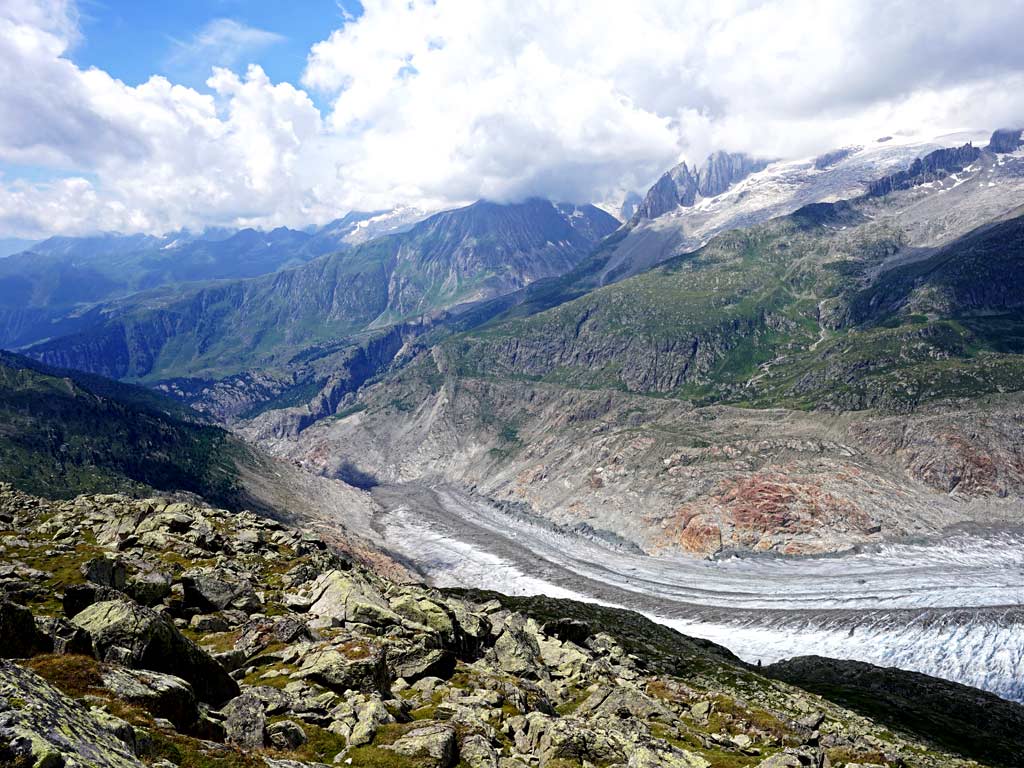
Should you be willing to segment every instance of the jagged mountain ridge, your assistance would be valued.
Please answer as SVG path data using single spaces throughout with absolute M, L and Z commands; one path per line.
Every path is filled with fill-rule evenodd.
M 639 273 L 673 256 L 697 249 L 717 233 L 748 226 L 790 213 L 808 204 L 848 199 L 863 193 L 869 183 L 905 169 L 917 158 L 956 142 L 973 141 L 980 142 L 985 134 L 976 133 L 941 137 L 925 140 L 892 138 L 839 149 L 814 158 L 763 163 L 742 155 L 715 153 L 702 167 L 717 170 L 704 176 L 720 180 L 705 187 L 707 194 L 698 190 L 701 172 L 678 166 L 664 175 L 647 194 L 649 215 L 635 214 L 625 235 L 610 252 L 599 277 L 601 284 Z M 680 176 L 680 182 L 673 180 L 673 174 Z
M 715 152 L 710 155 L 700 167 L 692 169 L 684 161 L 669 170 L 657 181 L 637 207 L 629 221 L 634 224 L 646 219 L 653 219 L 681 207 L 693 207 L 700 198 L 709 198 L 722 194 L 732 186 L 751 174 L 764 169 L 769 161 L 752 158 L 744 153 Z
M 31 348 L 28 354 L 57 366 L 88 370 L 117 378 L 166 378 L 210 371 L 220 377 L 264 363 L 283 350 L 300 351 L 320 341 L 334 340 L 369 329 L 512 291 L 535 280 L 564 272 L 584 257 L 598 240 L 618 227 L 616 219 L 592 206 L 557 206 L 546 201 L 532 200 L 507 206 L 484 202 L 429 217 L 406 232 L 372 240 L 351 250 L 319 258 L 300 267 L 249 280 L 221 282 L 169 298 L 131 300 L 105 309 L 96 327 Z

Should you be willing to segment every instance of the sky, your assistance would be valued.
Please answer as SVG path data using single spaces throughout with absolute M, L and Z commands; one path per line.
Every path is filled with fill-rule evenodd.
M 774 158 L 801 157 L 891 134 L 941 135 L 1024 123 L 1024 0 L 672 0 L 434 0 L 302 0 L 177 0 L 173 3 L 121 0 L 0 0 L 0 238 L 115 231 L 156 233 L 213 226 L 302 227 L 324 223 L 349 211 L 409 206 L 432 210 L 486 198 L 505 202 L 535 196 L 576 202 L 616 202 L 628 191 L 642 191 L 681 158 L 695 163 L 717 148 Z

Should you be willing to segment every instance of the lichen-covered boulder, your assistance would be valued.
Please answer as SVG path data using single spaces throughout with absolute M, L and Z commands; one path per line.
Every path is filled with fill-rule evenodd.
M 307 736 L 304 729 L 297 723 L 291 720 L 283 720 L 271 724 L 267 729 L 268 738 L 271 745 L 280 750 L 294 750 L 307 742 Z
M 415 759 L 417 764 L 426 768 L 449 768 L 456 763 L 458 752 L 456 732 L 453 726 L 445 723 L 437 723 L 416 728 L 408 732 L 391 744 L 385 745 L 384 749 Z
M 530 678 L 536 678 L 541 667 L 540 649 L 537 637 L 527 629 L 525 620 L 520 616 L 516 620 L 510 621 L 495 642 L 493 649 L 499 668 L 510 674 Z
M 303 660 L 297 677 L 310 680 L 338 693 L 348 690 L 372 692 L 373 691 L 388 692 L 391 680 L 385 654 L 381 648 L 366 642 L 359 642 L 337 647 L 318 648 L 306 656 Z
M 104 722 L 34 673 L 8 661 L 0 661 L 0 764 L 25 764 L 41 768 L 59 768 L 72 765 L 84 768 L 143 768 L 144 764 L 132 752 L 128 744 Z
M 199 716 L 196 696 L 191 685 L 180 677 L 147 670 L 135 670 L 111 665 L 102 671 L 103 686 L 121 700 L 140 706 L 153 715 L 170 721 L 180 730 L 186 731 L 192 728 Z
M 178 676 L 190 683 L 199 699 L 217 706 L 238 695 L 238 686 L 225 669 L 205 651 L 183 636 L 166 617 L 148 608 L 129 602 L 115 600 L 93 604 L 74 617 L 73 622 L 88 632 L 92 640 L 94 653 L 97 658 L 135 668 L 147 669 Z
M 309 588 L 300 602 L 305 602 L 310 614 L 347 623 L 360 623 L 375 626 L 384 626 L 401 623 L 401 617 L 395 613 L 382 593 L 369 579 L 353 571 L 330 570 L 318 577 Z
M 246 691 L 229 702 L 222 710 L 226 718 L 224 723 L 228 741 L 238 746 L 249 749 L 258 749 L 264 747 L 268 740 L 266 713 L 261 698 L 254 692 Z
M 127 570 L 123 561 L 116 557 L 100 556 L 90 560 L 81 566 L 81 573 L 87 581 L 100 586 L 123 591 L 127 582 Z
M 708 768 L 711 764 L 699 755 L 670 745 L 665 745 L 636 746 L 631 748 L 627 768 Z

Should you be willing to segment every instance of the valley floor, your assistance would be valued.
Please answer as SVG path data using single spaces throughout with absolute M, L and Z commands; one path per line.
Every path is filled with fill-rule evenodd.
M 734 557 L 715 561 L 647 556 L 560 531 L 546 524 L 506 514 L 493 505 L 446 485 L 409 484 L 374 488 L 374 497 L 385 511 L 374 523 L 387 546 L 435 585 L 481 587 L 516 595 L 546 594 L 632 608 L 685 633 L 714 640 L 748 661 L 768 663 L 802 654 L 816 654 L 914 670 L 989 690 L 1011 700 L 1024 701 L 1024 531 L 1006 528 L 952 530 L 941 540 L 891 544 L 843 555 L 813 558 Z

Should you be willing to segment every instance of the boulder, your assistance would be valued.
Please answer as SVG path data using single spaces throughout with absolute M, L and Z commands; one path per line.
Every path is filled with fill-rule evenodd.
M 189 622 L 189 627 L 198 632 L 205 634 L 215 633 L 227 631 L 230 627 L 228 621 L 222 616 L 218 614 L 197 614 L 192 616 Z
M 307 735 L 300 725 L 290 720 L 284 720 L 271 724 L 267 729 L 268 739 L 271 745 L 277 749 L 287 751 L 294 750 L 306 743 Z
M 450 768 L 456 764 L 458 749 L 455 729 L 450 725 L 441 723 L 422 726 L 411 730 L 389 745 L 382 745 L 384 749 L 415 759 L 417 765 L 427 768 Z
M 217 706 L 238 695 L 238 686 L 225 669 L 218 664 L 208 653 L 183 636 L 169 619 L 151 609 L 128 602 L 116 600 L 93 604 L 74 617 L 73 622 L 90 634 L 96 658 L 132 667 L 151 670 L 178 676 L 190 683 L 199 699 Z
M 534 678 L 538 677 L 538 670 L 540 666 L 540 648 L 536 636 L 526 630 L 524 621 L 510 621 L 495 642 L 493 649 L 500 669 L 510 674 L 523 677 Z
M 119 590 L 93 583 L 87 583 L 79 585 L 70 585 L 65 588 L 62 598 L 62 605 L 65 615 L 69 618 L 73 618 L 83 610 L 94 603 L 117 599 L 130 600 L 128 596 Z
M 309 680 L 337 692 L 342 692 L 347 690 L 388 692 L 391 679 L 383 650 L 366 642 L 345 644 L 336 648 L 323 648 L 315 650 L 304 658 L 297 676 Z
M 144 764 L 132 752 L 131 748 L 103 722 L 74 700 L 66 696 L 34 673 L 8 661 L 0 661 L 0 764 L 21 764 L 43 768 L 60 768 L 66 765 L 89 766 L 93 768 L 144 768 Z
M 176 676 L 145 670 L 135 670 L 114 666 L 103 669 L 102 676 L 104 687 L 121 700 L 140 706 L 154 716 L 164 718 L 172 722 L 178 730 L 189 731 L 199 718 L 198 702 L 191 685 L 186 681 Z
M 308 613 L 346 623 L 359 623 L 375 626 L 384 626 L 401 623 L 401 619 L 392 609 L 380 590 L 365 577 L 353 571 L 330 570 L 318 577 L 310 587 L 303 601 L 308 605 Z
M 492 625 L 488 617 L 476 611 L 465 601 L 455 598 L 447 598 L 446 604 L 456 621 L 459 628 L 458 638 L 459 646 L 456 650 L 461 656 L 472 656 L 477 654 L 488 644 L 492 637 Z
M 757 768 L 803 768 L 803 764 L 796 755 L 784 752 L 780 752 L 762 761 L 758 764 Z
M 710 763 L 701 756 L 670 745 L 635 746 L 630 752 L 627 768 L 709 768 Z
M 599 764 L 624 762 L 633 746 L 625 743 L 621 731 L 605 731 L 580 718 L 574 717 L 555 718 L 533 711 L 522 718 L 522 724 L 515 734 L 515 746 L 521 753 L 539 756 L 541 765 L 550 761 L 560 759 L 579 764 L 587 762 Z
M 456 661 L 455 657 L 449 650 L 416 646 L 405 650 L 391 654 L 389 658 L 389 663 L 396 676 L 411 683 L 425 677 L 448 678 L 455 669 Z
M 82 565 L 81 570 L 82 574 L 87 581 L 100 586 L 123 591 L 127 582 L 127 568 L 120 559 L 101 556 L 92 559 Z
M 394 612 L 406 619 L 437 634 L 443 643 L 449 647 L 455 644 L 457 624 L 454 615 L 447 606 L 425 597 L 409 594 L 405 594 L 391 600 L 390 605 Z
M 672 722 L 677 716 L 662 702 L 630 687 L 620 685 L 615 687 L 603 686 L 589 696 L 577 709 L 577 714 L 586 717 L 593 716 L 609 718 L 626 718 L 631 717 L 641 720 L 659 719 L 666 722 Z
M 498 768 L 498 754 L 487 738 L 481 734 L 469 734 L 463 738 L 459 751 L 460 761 L 470 768 Z
M 198 608 L 203 612 L 222 611 L 229 608 L 244 611 L 247 615 L 262 610 L 262 604 L 256 594 L 252 583 L 225 570 L 223 569 L 190 571 L 180 577 L 184 588 L 185 605 Z
M 54 654 L 67 654 L 88 655 L 92 654 L 92 644 L 88 633 L 64 618 L 41 617 L 36 620 L 37 627 L 48 637 L 48 642 Z
M 46 635 L 37 628 L 33 615 L 28 608 L 9 601 L 0 599 L 0 658 L 26 658 L 38 653 L 46 652 L 52 649 L 52 643 Z
M 243 654 L 246 659 L 252 657 L 270 645 L 279 643 L 288 644 L 313 640 L 314 636 L 304 622 L 294 617 L 284 616 L 263 618 L 247 623 L 233 648 Z
M 266 716 L 262 701 L 258 695 L 247 690 L 229 702 L 222 711 L 226 716 L 224 724 L 228 741 L 238 746 L 249 749 L 258 749 L 264 747 L 268 741 Z
M 157 568 L 145 562 L 140 562 L 133 573 L 128 576 L 125 591 L 135 600 L 143 605 L 152 606 L 157 605 L 171 594 L 172 576 L 169 572 Z
M 557 640 L 542 637 L 538 641 L 541 659 L 552 675 L 561 678 L 572 678 L 578 676 L 587 665 L 591 663 L 591 657 L 574 644 L 570 642 L 563 643 Z
M 372 741 L 381 725 L 394 722 L 394 718 L 378 696 L 374 696 L 356 709 L 356 721 L 348 738 L 349 744 L 353 746 L 368 744 Z
M 118 738 L 127 745 L 133 754 L 138 755 L 140 745 L 137 731 L 131 724 L 99 707 L 91 707 L 90 713 L 99 726 Z

